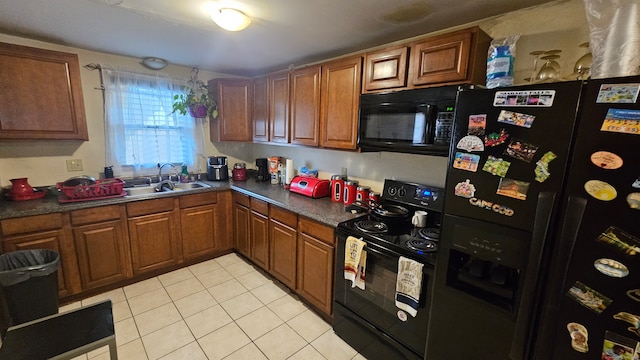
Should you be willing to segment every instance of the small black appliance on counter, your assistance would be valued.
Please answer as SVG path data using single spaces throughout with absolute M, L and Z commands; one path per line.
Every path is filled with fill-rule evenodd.
M 221 156 L 212 156 L 208 157 L 207 168 L 207 180 L 212 181 L 223 181 L 228 180 L 229 175 L 228 172 L 227 157 Z
M 266 158 L 257 158 L 256 161 L 257 172 L 257 176 L 256 180 L 260 182 L 263 181 L 268 181 L 270 180 L 268 164 L 268 159 Z

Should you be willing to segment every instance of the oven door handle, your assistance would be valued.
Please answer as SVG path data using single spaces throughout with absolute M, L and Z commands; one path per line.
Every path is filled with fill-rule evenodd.
M 369 252 L 369 251 L 381 256 L 391 259 L 395 259 L 400 257 L 400 255 L 394 252 L 388 252 L 390 251 L 385 252 L 380 250 L 377 250 L 368 243 L 367 243 L 363 250 Z

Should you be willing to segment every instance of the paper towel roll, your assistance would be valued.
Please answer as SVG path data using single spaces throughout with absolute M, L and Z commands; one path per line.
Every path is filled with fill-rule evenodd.
M 286 159 L 286 164 L 285 175 L 286 173 L 285 180 L 285 184 L 290 184 L 292 179 L 295 175 L 295 171 L 293 161 L 292 159 Z

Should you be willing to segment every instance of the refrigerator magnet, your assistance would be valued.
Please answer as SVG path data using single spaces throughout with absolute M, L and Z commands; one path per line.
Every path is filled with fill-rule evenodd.
M 623 164 L 623 159 L 619 156 L 611 152 L 603 151 L 597 151 L 592 154 L 590 158 L 591 162 L 595 165 L 601 168 L 605 169 L 614 170 L 620 168 Z
M 627 195 L 626 200 L 630 208 L 638 210 L 640 210 L 640 193 L 636 192 L 635 193 L 631 193 Z
M 518 139 L 512 138 L 510 143 L 505 150 L 504 154 L 529 163 L 531 162 L 538 148 L 537 146 L 530 144 Z
M 474 135 L 466 135 L 457 143 L 456 147 L 459 149 L 468 151 L 473 152 L 475 151 L 480 152 L 484 151 L 484 145 L 482 139 Z
M 627 329 L 631 332 L 638 336 L 640 336 L 640 316 L 626 312 L 618 312 L 617 314 L 613 315 L 613 318 L 619 320 L 624 321 L 630 324 L 632 325 Z
M 609 109 L 606 115 L 600 130 L 608 132 L 613 132 L 640 135 L 640 110 L 624 109 Z
M 487 115 L 485 114 L 479 114 L 475 115 L 469 115 L 468 135 L 481 136 L 485 136 L 486 120 Z
M 514 90 L 512 91 L 499 91 L 495 93 L 493 106 L 519 106 L 542 107 L 550 107 L 553 103 L 556 90 Z
M 469 179 L 467 179 L 463 182 L 457 183 L 454 189 L 454 194 L 457 196 L 467 198 L 471 198 L 475 196 L 475 192 L 476 190 L 475 186 L 471 183 Z
M 594 261 L 594 266 L 599 272 L 603 274 L 611 277 L 618 278 L 626 277 L 629 273 L 627 266 L 615 260 L 606 258 L 601 258 Z
M 487 135 L 485 135 L 484 140 L 484 146 L 487 147 L 494 147 L 502 144 L 506 141 L 509 136 L 509 135 L 504 128 L 497 133 L 491 133 Z
M 615 188 L 609 184 L 603 181 L 597 180 L 589 180 L 584 184 L 584 188 L 587 193 L 596 199 L 603 201 L 611 201 L 617 197 L 617 192 Z
M 607 244 L 618 250 L 623 252 L 628 255 L 632 255 L 633 256 L 640 253 L 640 239 L 634 236 L 629 233 L 614 226 L 609 226 L 603 233 L 598 236 L 596 240 Z
M 631 186 L 634 188 L 640 188 L 640 175 L 632 184 Z
M 614 360 L 637 359 L 638 357 L 633 355 L 638 355 L 638 342 L 617 334 L 610 331 L 605 331 L 601 360 Z
M 480 156 L 478 155 L 460 152 L 456 152 L 453 164 L 452 166 L 455 168 L 467 171 L 476 172 L 478 167 L 478 164 L 480 160 Z
M 535 116 L 531 115 L 514 112 L 505 110 L 501 110 L 497 120 L 499 122 L 527 128 L 531 128 L 532 125 L 535 119 Z
M 520 200 L 526 200 L 528 188 L 530 183 L 522 181 L 505 178 L 501 178 L 496 193 L 500 195 L 509 197 L 514 198 Z
M 640 84 L 601 84 L 598 95 L 595 103 L 635 103 L 638 97 L 638 94 L 640 90 Z
M 547 151 L 541 158 L 541 159 L 536 162 L 536 167 L 534 170 L 535 180 L 541 183 L 545 181 L 550 177 L 549 164 L 552 161 L 557 157 L 552 151 Z
M 482 170 L 501 177 L 505 177 L 510 166 L 511 162 L 503 160 L 502 158 L 497 158 L 493 156 L 489 155 L 482 169 Z
M 567 329 L 569 333 L 571 340 L 571 345 L 573 349 L 579 352 L 584 353 L 588 352 L 588 332 L 586 328 L 581 324 L 573 322 L 567 324 Z
M 576 281 L 574 285 L 570 288 L 567 295 L 574 300 L 585 307 L 599 314 L 603 312 L 612 302 L 612 300 L 604 295 L 587 286 L 579 281 Z
M 626 291 L 626 294 L 629 298 L 637 302 L 640 302 L 640 289 L 634 289 Z

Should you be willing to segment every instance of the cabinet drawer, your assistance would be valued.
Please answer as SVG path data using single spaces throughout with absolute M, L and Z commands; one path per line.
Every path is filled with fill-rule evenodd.
M 269 213 L 270 218 L 288 226 L 295 229 L 297 224 L 297 215 L 294 213 L 274 206 L 270 206 Z
M 120 215 L 120 205 L 113 205 L 111 206 L 103 206 L 87 209 L 71 211 L 71 219 L 72 225 L 79 225 L 92 223 L 119 219 Z
M 206 192 L 204 193 L 193 194 L 181 196 L 179 200 L 180 208 L 185 208 L 203 205 L 209 204 L 213 204 L 217 202 L 217 192 Z
M 256 212 L 264 215 L 267 216 L 269 215 L 268 203 L 264 201 L 256 199 L 257 198 L 252 198 L 250 199 L 251 205 L 251 209 Z
M 62 213 L 55 213 L 50 214 L 40 215 L 18 218 L 4 220 L 1 222 L 2 234 L 6 236 L 18 234 L 22 234 L 37 231 L 43 231 L 63 228 Z
M 234 191 L 232 194 L 232 198 L 234 203 L 237 203 L 248 208 L 250 207 L 250 197 L 241 193 Z
M 298 231 L 305 234 L 309 235 L 329 245 L 334 246 L 335 244 L 334 228 L 328 226 L 306 218 L 300 217 L 298 225 Z
M 170 211 L 174 210 L 174 198 L 164 198 L 160 199 L 156 199 L 130 203 L 127 204 L 127 212 L 129 217 L 133 217 L 138 216 L 163 212 Z

